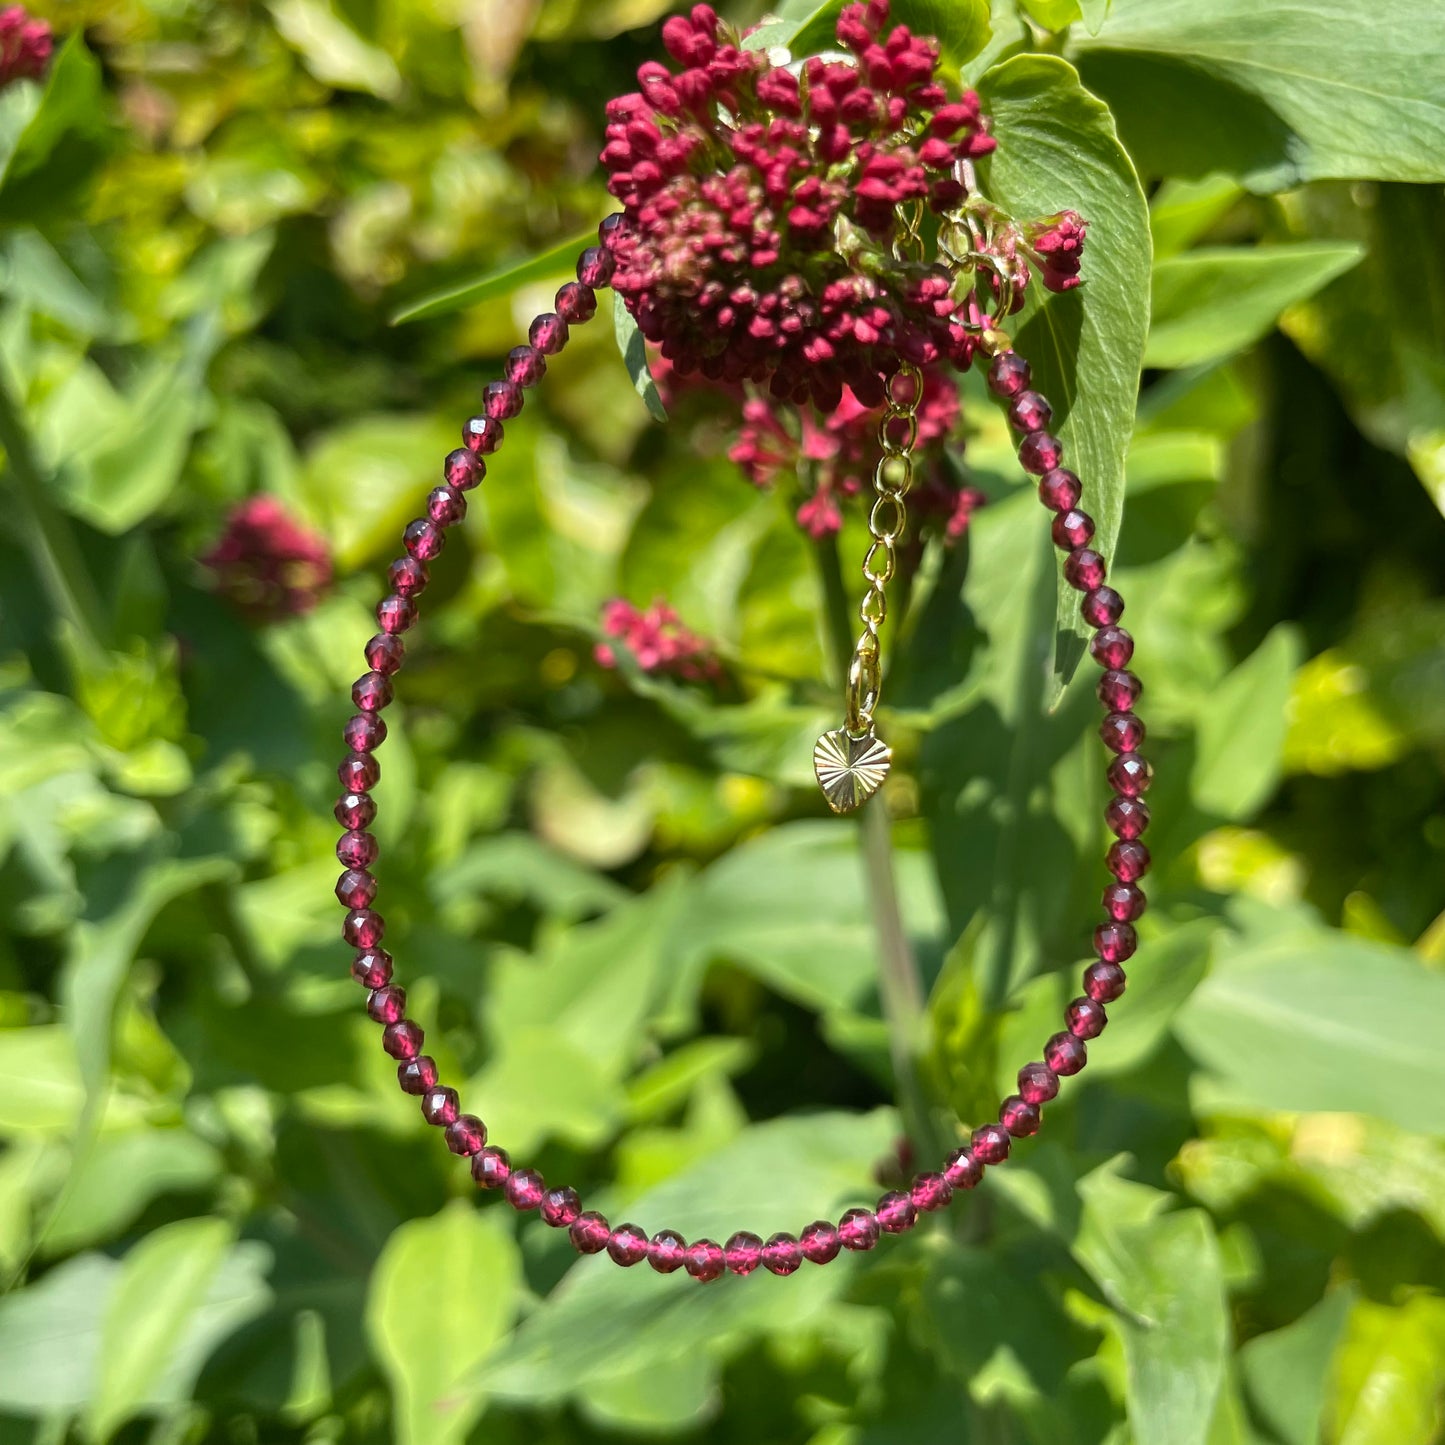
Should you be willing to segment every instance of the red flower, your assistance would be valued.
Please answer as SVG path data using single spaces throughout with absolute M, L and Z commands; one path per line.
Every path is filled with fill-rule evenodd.
M 332 565 L 324 539 L 292 520 L 276 497 L 260 494 L 235 507 L 219 540 L 200 560 L 214 575 L 214 589 L 255 622 L 263 622 L 311 611 L 327 590 L 332 579 Z
M 1082 254 L 1087 223 L 1074 211 L 1067 210 L 1034 223 L 1026 231 L 1033 249 L 1043 261 L 1042 282 L 1051 291 L 1062 292 L 1079 285 Z
M 625 645 L 643 672 L 655 675 L 671 675 L 690 681 L 721 680 L 722 667 L 706 642 L 684 626 L 675 611 L 658 598 L 644 613 L 620 597 L 605 604 L 601 616 L 603 633 Z M 609 643 L 599 643 L 593 653 L 603 667 L 614 668 L 617 664 L 615 651 Z
M 30 16 L 23 7 L 16 5 L 0 9 L 0 90 L 19 79 L 40 79 L 44 74 L 53 52 L 53 33 L 47 21 Z

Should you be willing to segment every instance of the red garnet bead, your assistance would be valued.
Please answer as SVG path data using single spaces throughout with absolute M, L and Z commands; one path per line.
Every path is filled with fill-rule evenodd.
M 375 819 L 376 807 L 374 800 L 366 792 L 348 792 L 339 799 L 334 809 L 334 817 L 347 830 L 364 829 Z
M 1076 507 L 1081 497 L 1082 489 L 1078 476 L 1069 469 L 1059 467 L 1046 472 L 1040 479 L 1038 491 L 1041 502 L 1052 511 L 1063 513 Z
M 1056 546 L 1065 550 L 1081 547 L 1093 537 L 1095 529 L 1093 518 L 1087 513 L 1077 509 L 1072 509 L 1056 516 L 1051 526 L 1051 535 Z
M 461 1114 L 445 1129 L 444 1138 L 449 1151 L 459 1155 L 470 1156 L 479 1153 L 486 1143 L 487 1133 L 484 1122 L 474 1115 Z
M 487 1189 L 499 1189 L 504 1187 L 511 1174 L 511 1163 L 507 1150 L 492 1146 L 486 1146 L 473 1155 L 470 1168 L 473 1179 L 481 1187 Z
M 579 1217 L 581 1210 L 579 1197 L 575 1189 L 567 1186 L 549 1190 L 542 1199 L 540 1208 L 542 1220 L 552 1227 L 569 1227 Z
M 346 868 L 354 870 L 367 868 L 376 860 L 379 850 L 376 839 L 372 834 L 362 831 L 348 831 L 341 836 L 336 847 L 337 858 Z
M 408 598 L 415 598 L 423 592 L 429 581 L 429 574 L 424 563 L 408 555 L 392 562 L 388 569 L 388 578 L 393 589 L 398 595 Z
M 1059 1090 L 1058 1077 L 1046 1063 L 1032 1062 L 1021 1068 L 1017 1076 L 1019 1092 L 1023 1099 L 1032 1104 L 1041 1105 L 1055 1098 Z
M 403 1092 L 416 1096 L 424 1094 L 436 1085 L 438 1078 L 438 1071 L 436 1063 L 430 1056 L 420 1055 L 411 1057 L 400 1064 L 398 1068 L 398 1082 Z
M 1106 564 L 1100 554 L 1088 547 L 1079 547 L 1069 553 L 1064 562 L 1064 576 L 1071 586 L 1083 592 L 1093 591 L 1103 585 L 1106 575 Z
M 405 645 L 401 637 L 383 633 L 379 633 L 371 638 L 366 645 L 365 653 L 369 666 L 379 673 L 392 675 L 401 668 L 405 655 Z
M 579 283 L 590 288 L 606 287 L 612 279 L 615 267 L 615 262 L 611 251 L 602 246 L 586 248 L 579 257 L 576 268 L 576 273 Z
M 393 960 L 389 953 L 381 949 L 372 949 L 359 952 L 352 962 L 351 969 L 352 978 L 369 990 L 385 986 L 392 978 Z
M 1088 1040 L 1098 1037 L 1103 1031 L 1107 1023 L 1107 1015 L 1103 1005 L 1091 999 L 1085 997 L 1073 1000 L 1065 1009 L 1065 1022 L 1069 1032 L 1077 1038 Z
M 555 355 L 563 349 L 569 340 L 570 332 L 567 322 L 555 313 L 543 313 L 534 319 L 529 329 L 529 340 L 531 345 L 545 355 Z
M 1146 730 L 1141 720 L 1135 714 L 1114 712 L 1107 715 L 1100 726 L 1100 735 L 1106 746 L 1116 753 L 1136 752 L 1146 736 Z
M 389 1056 L 400 1061 L 401 1067 L 405 1067 L 411 1062 L 417 1060 L 424 1041 L 424 1031 L 411 1020 L 403 1019 L 384 1028 L 382 1036 L 383 1049 Z
M 343 923 L 343 937 L 348 944 L 359 949 L 370 949 L 380 944 L 384 936 L 385 926 L 383 917 L 372 909 L 355 909 L 348 913 Z
M 429 561 L 440 555 L 445 545 L 444 531 L 429 519 L 419 518 L 410 522 L 403 532 L 404 547 L 411 556 L 422 561 Z
M 815 1264 L 826 1264 L 836 1258 L 842 1247 L 837 1228 L 830 1221 L 816 1221 L 802 1230 L 799 1240 L 802 1257 Z
M 1041 1122 L 1041 1112 L 1038 1105 L 1029 1102 L 1018 1095 L 1007 1097 L 1000 1108 L 1000 1122 L 1010 1135 L 1015 1138 L 1032 1136 L 1038 1132 Z
M 880 1230 L 890 1233 L 904 1233 L 916 1223 L 917 1211 L 909 1194 L 899 1191 L 891 1191 L 881 1196 L 876 1209 L 876 1216 Z
M 1103 675 L 1096 690 L 1097 695 L 1106 708 L 1114 712 L 1129 712 L 1142 693 L 1142 685 L 1137 677 L 1127 671 L 1109 670 Z
M 777 1276 L 789 1276 L 798 1270 L 804 1257 L 799 1241 L 790 1234 L 778 1231 L 769 1237 L 762 1249 L 762 1263 L 765 1269 Z
M 1135 652 L 1133 636 L 1121 626 L 1107 626 L 1098 630 L 1090 642 L 1090 651 L 1095 661 L 1108 670 L 1116 671 L 1125 668 Z
M 944 1178 L 955 1190 L 974 1188 L 980 1182 L 985 1168 L 970 1147 L 962 1147 L 953 1151 L 945 1161 Z
M 838 1224 L 838 1236 L 843 1247 L 853 1251 L 871 1250 L 877 1243 L 880 1234 L 878 1222 L 872 1211 L 864 1208 L 852 1208 L 844 1213 Z
M 439 1085 L 427 1091 L 422 1100 L 422 1114 L 427 1123 L 439 1127 L 449 1126 L 460 1116 L 459 1097 L 455 1089 Z
M 1019 431 L 1029 433 L 1040 431 L 1047 427 L 1052 417 L 1052 410 L 1047 400 L 1035 390 L 1023 390 L 1014 397 L 1008 409 L 1009 422 Z
M 610 1235 L 608 1222 L 604 1216 L 594 1211 L 584 1211 L 569 1226 L 569 1237 L 575 1249 L 580 1253 L 589 1255 L 599 1253 L 607 1247 Z
M 1120 594 L 1111 587 L 1104 586 L 1087 593 L 1081 600 L 1081 615 L 1088 624 L 1097 628 L 1110 626 L 1116 623 L 1124 612 L 1124 602 Z
M 504 1184 L 505 1198 L 519 1213 L 534 1210 L 539 1207 L 546 1193 L 545 1183 L 540 1173 L 533 1169 L 511 1170 Z
M 522 411 L 525 398 L 521 387 L 511 381 L 491 381 L 485 386 L 483 396 L 483 410 L 488 417 L 498 421 L 503 421 L 513 418 Z
M 380 716 L 372 713 L 360 713 L 348 720 L 343 729 L 343 741 L 351 752 L 364 753 L 373 751 L 383 743 L 387 735 L 387 725 Z
M 1122 882 L 1136 881 L 1148 871 L 1151 859 L 1147 846 L 1135 840 L 1122 840 L 1112 845 L 1106 857 L 1106 864 L 1110 872 Z
M 916 1175 L 910 1186 L 909 1196 L 915 1209 L 920 1212 L 932 1212 L 946 1207 L 952 1199 L 953 1187 L 941 1173 L 929 1172 Z
M 372 755 L 356 753 L 346 757 L 338 767 L 338 778 L 344 789 L 352 793 L 361 793 L 368 792 L 380 778 L 380 764 Z
M 1081 1072 L 1087 1061 L 1086 1045 L 1069 1032 L 1062 1032 L 1054 1035 L 1046 1042 L 1044 1053 L 1047 1064 L 1058 1076 L 1067 1077 Z
M 725 1260 L 728 1271 L 740 1276 L 745 1276 L 755 1271 L 762 1262 L 763 1242 L 759 1236 L 749 1231 L 738 1231 L 731 1236 L 724 1247 Z
M 376 615 L 382 631 L 393 635 L 406 632 L 414 625 L 417 619 L 417 611 L 415 603 L 410 599 L 393 593 L 377 604 Z
M 607 1253 L 614 1262 L 623 1267 L 633 1267 L 648 1258 L 649 1244 L 647 1237 L 641 1229 L 631 1224 L 623 1224 L 613 1229 L 607 1244 Z
M 1115 758 L 1109 766 L 1107 777 L 1109 784 L 1117 793 L 1130 798 L 1136 798 L 1148 790 L 1153 780 L 1153 769 L 1146 759 L 1135 753 L 1125 753 Z
M 377 886 L 374 876 L 363 869 L 348 868 L 339 876 L 335 889 L 336 896 L 343 906 L 352 910 L 367 908 L 375 898 Z
M 463 441 L 468 450 L 485 455 L 494 453 L 501 446 L 504 435 L 504 428 L 499 420 L 484 414 L 470 417 L 463 427 Z
M 447 527 L 457 524 L 465 518 L 467 507 L 466 497 L 463 492 L 442 484 L 429 493 L 426 504 L 427 513 L 430 519 L 439 526 Z
M 388 676 L 376 671 L 371 671 L 356 680 L 352 688 L 352 700 L 359 710 L 366 712 L 377 712 L 387 707 L 393 699 L 393 688 Z
M 546 358 L 541 349 L 532 344 L 513 348 L 508 354 L 504 368 L 508 382 L 520 387 L 533 388 L 540 383 L 546 373 Z
M 987 1165 L 1001 1164 L 1009 1155 L 1011 1142 L 1009 1132 L 1000 1125 L 988 1124 L 976 1129 L 971 1136 L 971 1148 L 978 1160 Z
M 370 1017 L 377 1023 L 390 1024 L 400 1021 L 405 1015 L 406 993 L 400 986 L 390 984 L 372 991 L 367 1000 L 367 1010 Z
M 578 282 L 570 282 L 563 285 L 556 294 L 554 303 L 557 314 L 566 322 L 577 324 L 590 320 L 597 310 L 596 296 L 591 287 Z
M 1150 819 L 1148 805 L 1141 800 L 1117 795 L 1105 808 L 1105 820 L 1111 831 L 1118 837 L 1125 840 L 1136 840 L 1147 829 Z
M 1110 922 L 1097 926 L 1094 932 L 1094 946 L 1097 956 L 1105 962 L 1123 963 L 1133 956 L 1137 947 L 1137 935 L 1131 924 Z
M 724 1248 L 711 1239 L 701 1239 L 688 1246 L 684 1258 L 684 1266 L 690 1276 L 702 1283 L 713 1282 L 724 1274 L 726 1267 L 726 1258 Z
M 1125 972 L 1118 964 L 1096 961 L 1086 969 L 1083 978 L 1084 989 L 1089 998 L 1101 1003 L 1108 1003 L 1120 997 L 1125 991 L 1127 982 Z
M 486 476 L 486 464 L 482 457 L 463 446 L 450 452 L 444 461 L 443 476 L 447 485 L 459 491 L 467 491 L 477 486 Z
M 1020 465 L 1028 472 L 1040 476 L 1058 467 L 1063 460 L 1063 448 L 1057 438 L 1045 431 L 1033 431 L 1024 436 L 1019 445 L 1018 454 Z
M 648 1261 L 657 1273 L 670 1274 L 685 1264 L 686 1243 L 682 1236 L 671 1230 L 661 1230 L 654 1235 L 647 1245 L 646 1253 Z
M 1110 919 L 1117 922 L 1132 922 L 1144 913 L 1147 903 L 1146 895 L 1135 883 L 1114 882 L 1104 889 L 1101 902 L 1105 912 Z
M 1015 352 L 1007 351 L 995 357 L 988 374 L 988 385 L 995 395 L 1001 398 L 1011 398 L 1017 396 L 1029 386 L 1031 375 L 1029 364 Z

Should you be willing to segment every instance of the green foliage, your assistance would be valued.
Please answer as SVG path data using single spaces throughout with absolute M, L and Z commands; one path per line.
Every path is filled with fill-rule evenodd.
M 86 1 L 47 9 L 65 35 L 47 80 L 0 96 L 0 1441 L 687 1441 L 805 1445 L 1438 1445 L 1445 1425 L 1445 828 L 1445 423 L 1441 11 L 1422 0 L 1270 7 L 1230 0 L 894 0 L 895 18 L 941 37 L 947 72 L 978 85 L 1000 147 L 979 169 L 994 196 L 1028 215 L 1075 207 L 1090 221 L 1082 288 L 1029 301 L 1017 327 L 1085 487 L 1146 677 L 1154 867 L 1128 991 L 1044 1127 L 977 1191 L 872 1255 L 706 1287 L 591 1259 L 482 1194 L 396 1088 L 335 936 L 331 761 L 382 572 L 464 417 L 607 207 L 594 167 L 603 105 L 657 49 L 662 0 L 471 7 L 285 0 L 263 7 Z M 410 1013 L 495 1140 L 618 1221 L 712 1236 L 800 1228 L 894 1184 L 904 1119 L 929 1152 L 991 1114 L 1073 997 L 1104 872 L 1097 710 L 1039 509 L 977 374 L 963 378 L 959 470 L 989 496 L 964 542 L 911 555 L 886 638 L 891 862 L 923 1013 L 889 1025 L 875 905 L 878 842 L 827 816 L 811 782 L 811 740 L 837 719 L 821 550 L 725 460 L 732 421 L 686 386 L 662 404 L 632 326 L 601 319 L 556 356 L 432 574 L 381 760 L 382 900 Z M 262 492 L 326 535 L 336 579 L 315 612 L 260 626 L 227 610 L 198 564 L 234 503 Z M 697 685 L 594 659 L 604 602 L 664 599 L 715 646 L 726 680 Z M 785 0 L 752 45 L 825 47 L 840 5 Z M 836 549 L 849 578 L 866 544 L 851 517 Z

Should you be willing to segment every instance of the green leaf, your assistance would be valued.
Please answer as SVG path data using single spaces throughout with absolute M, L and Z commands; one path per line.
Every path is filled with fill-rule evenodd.
M 1319 1303 L 1287 1327 L 1256 1337 L 1246 1343 L 1239 1353 L 1240 1370 L 1253 1405 L 1283 1445 L 1318 1445 L 1326 1396 L 1325 1386 L 1332 1359 L 1355 1301 L 1355 1289 L 1346 1287 L 1333 1290 Z
M 38 185 L 47 182 L 58 192 L 61 180 L 74 171 L 81 171 L 93 157 L 95 146 L 106 129 L 103 107 L 103 89 L 100 65 L 77 32 L 62 45 L 54 58 L 38 105 L 0 169 L 0 214 L 10 216 Z M 21 193 L 20 183 L 34 176 L 34 182 Z
M 1038 388 L 1050 398 L 1068 463 L 1083 479 L 1085 503 L 1098 524 L 1094 545 L 1112 561 L 1123 514 L 1124 463 L 1132 431 L 1148 318 L 1146 301 L 1151 247 L 1147 206 L 1134 169 L 1119 140 L 1108 107 L 1082 87 L 1074 68 L 1054 57 L 1018 56 L 990 70 L 979 82 L 985 108 L 992 116 L 1000 148 L 988 161 L 986 192 L 1014 215 L 1028 217 L 1073 208 L 1091 225 L 1082 287 L 1046 299 L 1017 335 L 1018 351 L 1029 359 Z M 1054 702 L 1083 652 L 1078 640 L 1087 636 L 1074 593 L 1059 577 Z
M 1110 14 L 1094 37 L 1076 37 L 1075 44 L 1086 60 L 1109 51 L 1087 74 L 1117 106 L 1126 140 L 1141 139 L 1140 166 L 1165 174 L 1196 175 L 1222 169 L 1242 177 L 1252 188 L 1283 189 L 1311 179 L 1356 177 L 1424 182 L 1445 180 L 1445 9 L 1427 0 L 1382 0 L 1363 12 L 1356 0 L 1315 0 L 1304 6 L 1259 5 L 1250 0 L 1115 0 Z
M 1412 952 L 1321 929 L 1309 929 L 1258 942 L 1225 942 L 1217 948 L 1211 971 L 1176 1019 L 1174 1031 L 1207 1073 L 1201 1084 L 1210 1103 L 1256 1109 L 1371 1113 L 1418 1132 L 1445 1133 L 1445 1056 L 1438 1046 L 1438 1020 L 1445 1015 L 1445 975 L 1430 969 Z
M 638 395 L 642 397 L 649 413 L 655 421 L 666 422 L 667 414 L 649 367 L 645 341 L 632 314 L 628 310 L 620 293 L 614 293 L 614 325 L 618 347 Z
M 1171 368 L 1204 365 L 1250 345 L 1267 333 L 1286 308 L 1311 296 L 1359 262 L 1365 249 L 1353 243 L 1324 241 L 1255 248 L 1204 248 L 1158 261 L 1153 272 L 1152 321 L 1145 362 L 1150 367 Z
M 361 91 L 385 99 L 397 99 L 402 87 L 402 78 L 393 59 L 384 50 L 367 42 L 324 0 L 268 0 L 278 33 L 299 52 L 308 70 L 321 82 L 341 89 Z
M 943 73 L 956 77 L 963 65 L 982 50 L 991 35 L 989 0 L 892 0 L 889 10 L 890 25 L 906 25 L 914 34 L 933 37 L 939 40 Z M 804 21 L 786 43 L 795 58 L 838 49 L 835 33 L 838 17 L 851 0 L 829 0 Z
M 476 1366 L 510 1327 L 519 1300 L 520 1262 L 514 1239 L 495 1214 L 483 1217 L 467 1202 L 455 1201 L 433 1217 L 404 1223 L 391 1235 L 373 1270 L 366 1306 L 366 1324 L 372 1347 L 394 1391 L 394 1437 L 403 1445 L 444 1445 L 465 1439 L 483 1404 L 475 1376 Z
M 1295 627 L 1282 623 L 1274 628 L 1251 656 L 1234 669 L 1214 691 L 1199 722 L 1197 751 L 1190 781 L 1192 796 L 1200 808 L 1220 818 L 1235 820 L 1249 818 L 1267 801 L 1278 782 L 1290 720 L 1288 708 L 1294 677 L 1301 659 L 1302 645 Z
M 61 1263 L 35 1283 L 0 1298 L 0 1405 L 11 1411 L 30 1413 L 77 1411 L 89 1400 L 99 1355 L 101 1316 L 122 1266 L 118 1262 L 92 1252 Z
M 1445 1300 L 1421 1291 L 1395 1309 L 1366 1299 L 1356 1306 L 1338 1357 L 1328 1439 L 1341 1445 L 1434 1445 L 1439 1440 L 1441 1394 L 1445 1391 Z
M 596 228 L 591 227 L 536 255 L 490 271 L 463 285 L 432 294 L 405 306 L 392 316 L 392 323 L 397 324 L 439 316 L 509 295 L 526 285 L 546 281 L 571 272 L 579 252 L 596 242 Z
M 1237 181 L 1228 176 L 1216 174 L 1195 181 L 1173 180 L 1165 182 L 1150 198 L 1150 217 L 1154 248 L 1156 275 L 1160 260 L 1183 251 L 1225 215 L 1241 196 L 1242 190 Z
M 0 1136 L 12 1137 L 23 1132 L 61 1132 L 73 1128 L 81 1112 L 85 1097 L 73 1038 L 61 1024 L 0 1030 Z

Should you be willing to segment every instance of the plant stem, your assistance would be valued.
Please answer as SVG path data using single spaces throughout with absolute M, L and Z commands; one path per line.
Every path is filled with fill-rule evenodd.
M 109 629 L 105 609 L 67 516 L 54 502 L 36 458 L 29 431 L 4 371 L 0 364 L 0 444 L 6 453 L 8 474 L 33 567 L 57 614 L 70 622 L 80 647 L 93 660 L 104 656 Z
M 879 993 L 887 1028 L 898 1103 L 909 1138 L 929 1168 L 940 1158 L 942 1149 L 918 1075 L 916 1055 L 924 1018 L 924 993 L 918 967 L 901 917 L 888 815 L 879 802 L 862 808 L 859 819 L 862 859 L 879 954 Z M 843 582 L 836 544 L 832 538 L 822 538 L 815 543 L 815 556 L 824 602 L 824 615 L 840 684 L 846 675 L 853 648 L 849 603 Z

